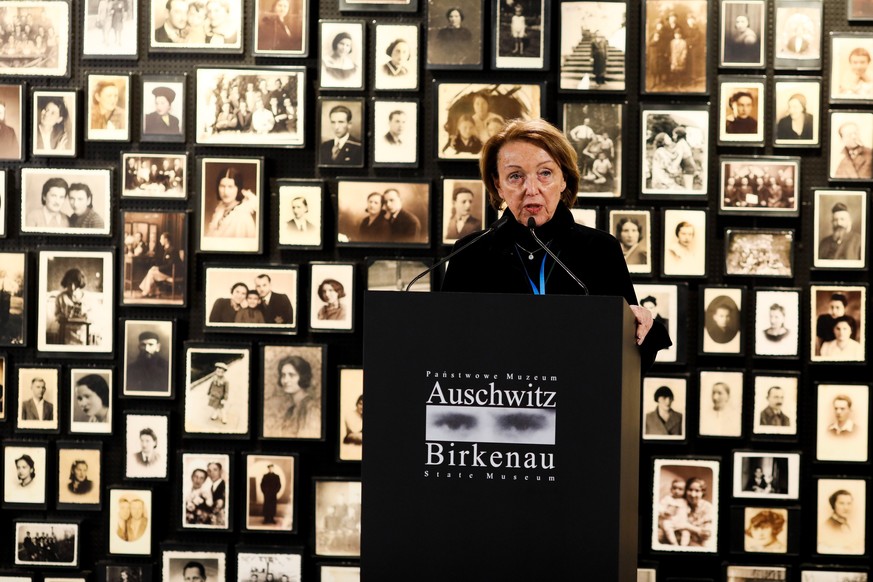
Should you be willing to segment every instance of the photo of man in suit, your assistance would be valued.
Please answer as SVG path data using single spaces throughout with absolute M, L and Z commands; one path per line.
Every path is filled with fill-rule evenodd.
M 138 338 L 139 356 L 127 365 L 124 387 L 125 391 L 169 392 L 169 362 L 161 353 L 161 342 L 158 334 L 150 330 L 140 332 Z
M 6 103 L 0 99 L 0 159 L 17 159 L 21 157 L 20 144 L 15 130 L 6 123 Z
M 286 232 L 292 239 L 303 238 L 309 238 L 318 230 L 316 226 L 306 218 L 309 212 L 308 202 L 304 196 L 296 196 L 291 201 L 291 205 L 292 219 L 286 222 Z
M 403 209 L 403 203 L 399 191 L 395 189 L 389 189 L 384 192 L 383 198 L 386 210 L 386 218 L 389 224 L 389 231 L 391 242 L 417 242 L 421 234 L 421 225 L 419 219 L 408 211 Z
M 45 399 L 45 395 L 47 388 L 46 381 L 42 378 L 37 377 L 32 380 L 30 388 L 32 394 L 32 398 L 21 402 L 21 408 L 20 419 L 26 421 L 49 421 L 54 420 L 54 415 L 53 404 Z
M 343 105 L 336 105 L 330 109 L 328 116 L 331 129 L 334 134 L 334 138 L 322 142 L 319 149 L 319 160 L 321 165 L 361 166 L 363 162 L 363 152 L 361 143 L 353 139 L 350 134 L 353 116 L 351 110 Z
M 260 274 L 255 279 L 255 287 L 258 294 L 261 299 L 260 307 L 263 313 L 265 324 L 289 324 L 293 323 L 293 308 L 290 300 L 288 296 L 284 294 L 273 292 L 271 288 L 271 279 L 269 275 L 265 274 Z
M 171 114 L 172 107 L 176 97 L 176 92 L 169 87 L 163 86 L 153 88 L 152 92 L 154 99 L 154 111 L 145 115 L 143 125 L 143 134 L 174 135 L 181 134 L 181 127 L 179 118 Z
M 860 136 L 861 132 L 857 124 L 851 121 L 842 124 L 837 131 L 842 142 L 843 148 L 839 150 L 841 158 L 833 174 L 833 178 L 860 179 L 868 179 L 873 177 L 873 150 L 862 143 Z
M 863 241 L 861 235 L 856 231 L 852 230 L 852 217 L 846 204 L 838 201 L 832 208 L 832 234 L 822 239 L 819 244 L 819 258 L 831 260 L 860 260 Z
M 166 20 L 163 25 L 155 29 L 153 37 L 155 42 L 160 43 L 173 43 L 184 42 L 186 37 L 188 21 L 189 4 L 188 0 L 168 0 L 166 4 L 167 16 Z

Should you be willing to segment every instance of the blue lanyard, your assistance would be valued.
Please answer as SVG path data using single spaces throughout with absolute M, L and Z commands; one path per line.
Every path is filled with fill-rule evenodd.
M 535 295 L 546 295 L 545 288 L 546 290 L 545 279 L 545 271 L 546 255 L 544 254 L 540 269 L 540 285 L 538 288 L 525 269 L 525 273 L 528 279 L 533 291 Z

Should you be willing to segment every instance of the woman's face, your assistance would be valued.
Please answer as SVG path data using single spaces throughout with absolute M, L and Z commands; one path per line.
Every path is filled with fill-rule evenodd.
M 774 309 L 769 312 L 769 319 L 771 328 L 780 329 L 782 328 L 784 324 L 785 316 L 782 311 L 778 309 Z
M 695 481 L 687 488 L 686 493 L 686 499 L 691 507 L 696 507 L 703 496 L 703 491 L 702 487 L 700 483 Z
M 451 28 L 460 28 L 462 21 L 461 13 L 456 9 L 451 11 L 448 15 L 448 23 Z
M 156 445 L 156 441 L 148 434 L 140 435 L 140 439 L 141 451 L 145 453 L 150 454 L 155 449 Z
M 624 223 L 620 231 L 620 239 L 622 244 L 629 247 L 639 243 L 640 239 L 640 235 L 639 228 L 632 222 L 629 221 Z
M 239 285 L 234 287 L 232 291 L 231 300 L 234 304 L 239 305 L 243 305 L 245 302 L 247 294 L 247 288 L 241 285 Z
M 73 473 L 74 477 L 77 482 L 84 482 L 87 478 L 87 466 L 83 463 L 77 463 L 74 468 Z
M 398 42 L 395 46 L 391 54 L 391 62 L 396 66 L 400 66 L 402 62 L 409 59 L 409 48 L 407 42 Z
M 460 218 L 469 216 L 473 201 L 473 195 L 470 193 L 459 193 L 454 202 L 454 208 L 456 217 Z
M 770 543 L 774 538 L 772 527 L 768 524 L 761 524 L 760 526 L 751 528 L 751 537 L 756 541 L 764 543 Z
M 370 196 L 367 201 L 367 213 L 372 216 L 377 216 L 381 212 L 382 208 L 382 200 L 381 196 Z
M 96 95 L 96 99 L 101 110 L 105 112 L 110 112 L 115 109 L 118 101 L 119 91 L 115 85 L 107 85 Z
M 76 395 L 76 402 L 80 409 L 90 418 L 94 418 L 105 408 L 105 404 L 99 396 L 87 386 L 80 384 L 75 387 Z
M 129 502 L 119 503 L 119 508 L 118 513 L 119 519 L 123 521 L 127 520 L 130 516 L 130 506 Z
M 336 43 L 335 53 L 339 56 L 346 56 L 350 54 L 352 50 L 352 42 L 349 38 L 344 38 Z
M 277 0 L 274 6 L 274 12 L 278 15 L 280 19 L 284 19 L 287 15 L 289 11 L 290 6 L 288 0 Z
M 490 109 L 488 101 L 484 97 L 480 96 L 476 96 L 473 103 L 475 113 L 477 117 L 484 118 L 488 114 Z
M 322 284 L 322 293 L 325 297 L 326 303 L 333 305 L 338 304 L 338 293 L 336 289 L 330 284 Z
M 790 99 L 788 103 L 788 109 L 789 115 L 793 118 L 802 118 L 804 113 L 805 113 L 804 108 L 800 101 L 796 99 Z
M 295 367 L 291 363 L 287 363 L 281 367 L 279 378 L 279 384 L 283 391 L 288 394 L 293 394 L 301 390 L 299 383 L 300 377 Z
M 21 481 L 28 479 L 31 475 L 31 471 L 30 467 L 28 463 L 22 459 L 16 462 L 16 468 L 18 479 Z
M 842 317 L 845 313 L 845 306 L 842 301 L 836 300 L 832 300 L 829 304 L 829 311 L 830 315 L 834 318 Z
M 735 26 L 736 30 L 740 32 L 745 31 L 749 26 L 749 21 L 745 16 L 741 15 L 736 18 L 735 22 Z
M 52 127 L 61 121 L 62 121 L 59 108 L 55 103 L 49 102 L 42 110 L 40 113 L 40 124 L 46 128 Z
M 728 399 L 728 395 L 726 391 L 723 386 L 716 384 L 718 385 L 713 386 L 711 396 L 714 410 L 719 410 L 723 409 Z
M 846 321 L 841 321 L 834 326 L 834 332 L 835 336 L 838 341 L 844 341 L 850 339 L 852 334 L 851 327 Z
M 558 164 L 546 151 L 537 146 L 525 141 L 514 141 L 505 144 L 497 154 L 497 191 L 519 223 L 526 225 L 529 218 L 534 218 L 537 226 L 541 226 L 551 220 L 560 201 L 562 192 L 566 189 L 566 182 Z
M 474 124 L 468 120 L 463 120 L 458 123 L 458 133 L 464 140 L 468 140 L 472 136 L 474 128 Z
M 228 17 L 228 12 L 221 2 L 214 1 L 207 4 L 207 10 L 210 23 L 213 27 L 217 27 L 223 25 L 226 21 Z
M 239 190 L 235 180 L 229 177 L 225 177 L 220 180 L 218 187 L 218 194 L 221 201 L 225 204 L 230 204 L 236 201 Z
M 130 513 L 132 518 L 136 520 L 140 519 L 144 513 L 144 504 L 140 501 L 136 500 L 130 503 Z

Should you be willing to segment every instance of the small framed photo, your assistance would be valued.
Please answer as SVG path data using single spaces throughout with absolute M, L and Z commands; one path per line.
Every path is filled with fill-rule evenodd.
M 742 507 L 742 551 L 750 553 L 785 554 L 789 551 L 789 541 L 794 541 L 795 535 L 793 529 L 798 526 L 795 521 L 798 516 L 796 511 L 784 508 L 766 507 Z
M 312 262 L 311 267 L 310 316 L 310 331 L 354 331 L 355 314 L 354 309 L 355 302 L 354 283 L 355 263 L 318 263 Z
M 417 276 L 429 268 L 430 264 L 424 260 L 408 259 L 367 259 L 367 290 L 388 291 L 404 291 L 410 282 Z M 427 274 L 415 282 L 409 290 L 415 292 L 431 292 L 432 284 L 431 274 Z
M 438 160 L 478 160 L 483 144 L 493 135 L 500 131 L 508 120 L 538 118 L 541 114 L 543 86 L 532 84 L 437 83 L 435 84 L 437 108 L 436 125 L 436 136 L 437 156 Z
M 643 381 L 642 400 L 643 419 L 642 430 L 642 440 L 651 440 L 676 441 L 686 439 L 686 428 L 685 423 L 687 407 L 687 378 L 681 377 L 646 377 Z
M 869 458 L 869 450 L 868 446 L 870 389 L 869 385 L 851 385 L 817 384 L 816 420 L 816 460 L 823 461 L 852 462 L 865 463 Z
M 324 582 L 358 582 L 360 579 L 360 566 L 351 564 L 341 565 L 323 563 L 319 565 L 320 580 Z
M 652 210 L 633 210 L 623 209 L 609 211 L 609 231 L 618 239 L 630 273 L 652 273 L 652 267 L 651 240 Z
M 319 98 L 318 103 L 319 134 L 318 165 L 324 167 L 363 167 L 364 155 L 362 140 L 366 134 L 363 98 Z
M 642 105 L 641 110 L 641 130 L 647 139 L 641 140 L 643 166 L 640 197 L 665 198 L 706 197 L 708 184 L 709 136 L 709 111 L 706 105 L 698 106 Z
M 544 0 L 539 0 L 523 5 L 519 3 L 492 3 L 492 15 L 494 26 L 492 61 L 492 66 L 495 70 L 508 69 L 547 70 L 549 65 L 549 54 L 545 32 L 551 28 L 551 3 Z M 609 54 L 609 44 L 601 32 L 592 43 L 592 59 L 599 65 L 597 77 L 605 82 L 606 64 Z
M 265 439 L 311 439 L 320 440 L 324 438 L 324 395 L 326 384 L 326 372 L 324 366 L 326 345 L 263 345 L 262 350 L 262 366 L 260 376 L 262 380 L 261 409 L 263 413 L 260 430 L 261 437 Z
M 226 552 L 214 550 L 196 550 L 198 551 L 164 549 L 161 553 L 161 580 L 183 580 L 187 577 L 191 580 L 198 578 L 203 581 L 210 580 L 226 580 L 226 565 L 227 557 Z
M 142 97 L 140 127 L 141 125 L 141 142 L 184 142 L 186 122 L 185 115 L 186 91 L 186 75 L 142 75 Z
M 726 579 L 732 582 L 752 582 L 763 579 L 765 580 L 784 581 L 788 580 L 788 570 L 786 567 L 764 566 L 746 566 L 728 565 L 725 570 Z
M 360 557 L 361 495 L 361 480 L 330 478 L 314 478 L 314 539 L 315 555 L 321 557 Z
M 212 8 L 196 2 L 194 8 L 182 0 L 172 0 L 169 4 L 160 0 L 150 0 L 150 24 L 151 30 L 149 46 L 149 52 L 168 52 L 241 53 L 243 49 L 242 35 L 243 15 L 243 0 L 222 0 Z
M 830 190 L 816 189 L 812 191 L 814 197 L 813 240 L 814 245 L 813 256 L 813 266 L 817 268 L 842 269 L 863 269 L 867 267 L 866 260 L 868 210 L 867 205 L 868 190 Z
M 483 229 L 488 195 L 483 182 L 479 180 L 471 180 L 459 178 L 442 178 L 442 245 L 452 245 L 462 238 L 468 235 Z
M 685 340 L 684 334 L 680 335 L 677 330 L 686 328 L 685 314 L 679 310 L 679 305 L 684 305 L 683 299 L 688 287 L 680 284 L 643 284 L 635 283 L 634 288 L 640 305 L 648 309 L 652 315 L 654 320 L 665 327 L 673 343 L 670 347 L 660 350 L 656 356 L 656 362 L 673 363 L 684 360 Z M 679 354 L 683 354 L 682 359 Z
M 166 320 L 139 320 L 129 319 L 123 321 L 124 331 L 123 363 L 124 367 L 123 387 L 122 394 L 126 397 L 162 397 L 167 398 L 172 396 L 172 367 L 174 347 L 174 322 Z
M 578 197 L 600 197 L 617 198 L 621 196 L 623 158 L 622 154 L 623 148 L 624 104 L 588 103 L 562 103 L 561 108 L 562 130 L 569 139 L 577 153 L 577 163 L 581 178 L 578 189 Z M 607 6 L 613 3 L 600 3 Z M 566 2 L 560 6 L 567 6 Z
M 798 432 L 798 376 L 786 374 L 776 375 L 755 374 L 754 387 L 753 424 L 752 433 L 756 435 L 787 435 L 796 436 Z
M 24 134 L 24 113 L 23 84 L 0 84 L 0 135 L 0 160 L 9 161 L 23 160 L 24 156 L 22 141 Z M 1 7 L 8 2 L 0 2 Z
M 83 30 L 82 53 L 84 58 L 122 59 L 138 57 L 137 40 L 139 36 L 138 21 L 138 3 L 121 0 L 109 0 L 103 3 L 88 3 L 83 12 Z
M 643 4 L 643 29 L 645 36 L 645 47 L 643 53 L 643 80 L 641 90 L 645 93 L 689 94 L 707 94 L 707 65 L 708 59 L 707 34 L 709 7 L 709 0 L 653 0 Z
M 599 208 L 595 207 L 575 207 L 569 209 L 572 215 L 575 223 L 584 226 L 597 229 L 600 221 L 600 217 Z
M 18 431 L 46 431 L 57 432 L 59 428 L 59 419 L 60 371 L 59 367 L 18 367 L 17 400 L 18 404 L 17 427 Z
M 794 358 L 799 357 L 800 313 L 800 289 L 754 289 L 755 317 L 755 335 L 754 356 Z
M 277 179 L 276 183 L 278 190 L 278 211 L 279 217 L 278 230 L 278 243 L 280 247 L 289 247 L 293 249 L 319 249 L 323 248 L 324 206 L 324 185 L 323 181 L 309 180 Z
M 188 269 L 186 259 L 190 258 L 187 247 L 187 212 L 131 212 L 125 211 L 121 213 L 124 240 L 122 305 L 183 306 L 186 302 Z
M 749 68 L 763 68 L 766 63 L 766 33 L 768 29 L 767 17 L 768 12 L 765 0 L 720 0 L 720 52 L 719 67 Z
M 778 70 L 782 69 L 795 70 L 819 70 L 822 66 L 822 40 L 823 0 L 777 0 L 775 4 L 774 59 L 774 68 Z
M 16 16 L 19 10 L 24 10 L 29 17 L 30 32 L 44 30 L 42 41 L 16 43 L 4 47 L 4 54 L 9 60 L 10 65 L 0 69 L 0 75 L 15 76 L 65 77 L 69 75 L 71 17 L 70 13 L 71 7 L 69 0 L 28 0 L 24 3 L 16 0 L 1 0 L 0 11 Z
M 720 157 L 721 178 L 720 183 L 721 193 L 719 207 L 719 214 L 746 214 L 766 216 L 798 216 L 800 207 L 800 157 L 773 157 L 757 156 L 749 158 Z
M 109 251 L 39 251 L 39 307 L 37 318 L 37 347 L 39 351 L 49 352 L 111 353 L 113 349 L 113 315 L 114 297 L 113 253 Z
M 28 234 L 88 235 L 110 235 L 111 181 L 111 169 L 39 168 L 21 168 L 21 233 Z
M 355 367 L 340 367 L 339 372 L 339 400 L 338 413 L 340 422 L 338 439 L 339 445 L 338 457 L 340 461 L 361 461 L 362 457 L 363 397 L 363 369 Z
M 773 147 L 819 147 L 821 142 L 820 132 L 821 118 L 821 78 L 799 78 L 795 77 L 785 78 L 780 77 L 774 84 L 774 138 Z
M 295 509 L 297 496 L 298 466 L 298 458 L 297 454 L 281 455 L 269 455 L 250 453 L 245 455 L 247 492 L 245 529 L 255 531 L 296 532 L 298 528 Z
M 681 209 L 664 209 L 662 218 L 663 230 L 663 245 L 664 253 L 662 263 L 664 276 L 706 276 L 706 269 L 707 211 L 703 210 Z
M 817 483 L 817 500 L 816 519 L 817 525 L 816 550 L 817 554 L 834 555 L 864 555 L 866 546 L 866 495 L 869 483 L 867 479 L 844 479 L 818 478 Z
M 420 30 L 418 24 L 381 24 L 377 22 L 375 26 L 375 43 L 373 68 L 375 81 L 373 86 L 377 90 L 393 91 L 404 90 L 418 90 L 420 82 Z
M 426 24 L 427 30 L 427 42 L 426 65 L 428 69 L 483 69 L 483 3 L 473 0 L 427 0 Z
M 78 140 L 78 119 L 77 114 L 78 90 L 34 90 L 32 94 L 31 153 L 34 156 L 76 157 Z
M 391 182 L 337 180 L 337 242 L 339 246 L 398 246 L 413 247 L 430 245 L 430 182 L 419 181 Z
M 567 91 L 624 91 L 626 74 L 626 44 L 625 25 L 627 14 L 627 0 L 605 2 L 601 1 L 577 1 L 561 3 L 561 60 L 559 89 Z
M 295 333 L 298 329 L 299 310 L 298 305 L 298 271 L 296 266 L 277 267 L 267 266 L 252 268 L 236 268 L 218 267 L 207 265 L 205 269 L 206 289 L 204 307 L 207 311 L 204 318 L 206 331 L 216 331 L 232 329 L 238 332 L 258 332 Z
M 112 401 L 113 389 L 113 377 L 112 370 L 107 368 L 71 368 L 70 373 L 70 432 L 85 434 L 112 434 L 112 413 L 114 406 Z
M 209 252 L 260 253 L 262 249 L 263 202 L 262 181 L 263 158 L 218 158 L 204 157 L 199 160 L 200 177 L 199 232 L 199 250 Z
M 4 507 L 31 506 L 46 508 L 47 458 L 47 445 L 35 442 L 19 443 L 7 440 L 2 443 L 4 463 L 3 468 L 4 491 L 3 502 Z
M 801 571 L 801 576 L 804 582 L 839 582 L 842 580 L 848 580 L 860 582 L 864 582 L 868 575 L 867 571 L 852 570 L 836 566 L 826 569 L 819 567 L 813 570 L 810 566 L 806 566 Z M 850 0 L 850 2 L 861 2 L 865 0 Z M 832 568 L 840 568 L 839 570 L 831 569 Z M 870 14 L 873 15 L 873 10 Z
M 128 413 L 125 417 L 125 479 L 152 479 L 159 480 L 168 478 L 169 432 L 169 416 L 165 413 Z
M 79 566 L 79 541 L 80 527 L 78 522 L 62 521 L 27 521 L 18 518 L 14 521 L 15 541 L 15 566 L 56 567 L 74 568 Z
M 651 548 L 656 551 L 710 553 L 716 553 L 718 544 L 719 488 L 719 477 L 720 463 L 714 460 L 666 458 L 655 458 L 652 498 L 652 523 Z
M 58 495 L 57 500 L 58 509 L 99 510 L 101 499 L 100 495 L 102 482 L 101 448 L 100 443 L 58 443 L 57 488 Z
M 399 12 L 415 12 L 418 8 L 418 0 L 339 0 L 339 11 L 365 11 L 389 13 Z
M 701 288 L 703 292 L 701 305 L 702 311 L 703 332 L 701 336 L 702 344 L 701 349 L 703 354 L 742 354 L 744 346 L 743 327 L 743 318 L 745 287 L 712 287 L 706 286 Z
M 873 5 L 867 0 L 848 0 L 847 16 L 849 21 L 864 21 L 873 20 Z
M 196 69 L 196 143 L 206 145 L 268 147 L 302 147 L 305 142 L 305 120 L 311 117 L 305 106 L 306 67 L 260 67 L 248 69 L 228 68 L 215 69 L 209 68 Z
M 27 257 L 25 252 L 5 252 L 0 254 L 0 286 L 0 341 L 0 346 L 21 346 L 25 345 L 28 312 L 27 299 L 28 294 L 27 285 Z
M 308 56 L 309 44 L 310 0 L 281 1 L 269 0 L 257 0 L 253 7 L 253 44 L 252 51 L 255 56 L 281 58 Z
M 233 492 L 229 486 L 231 470 L 230 455 L 219 453 L 181 453 L 182 494 L 182 529 L 217 530 L 231 530 L 231 503 Z
M 726 228 L 725 233 L 725 275 L 772 277 L 792 277 L 794 272 L 793 267 L 793 254 L 795 230 L 771 230 Z
M 86 133 L 86 139 L 90 141 L 130 141 L 130 110 L 131 106 L 130 91 L 131 75 L 88 74 L 87 79 L 87 92 L 88 98 L 87 115 L 89 122 Z
M 170 153 L 126 153 L 122 153 L 121 166 L 124 170 L 121 197 L 126 198 L 169 199 L 186 199 L 188 195 L 188 154 Z
M 738 498 L 777 499 L 798 499 L 799 493 L 799 477 L 800 453 L 783 453 L 751 451 L 733 451 L 733 497 Z
M 840 286 L 812 285 L 810 289 L 811 309 L 811 328 L 815 332 L 810 334 L 811 345 L 810 350 L 812 362 L 865 362 L 866 355 L 866 286 Z
M 873 101 L 873 83 L 870 83 L 868 70 L 873 52 L 873 35 L 866 33 L 841 33 L 831 32 L 830 37 L 830 99 L 831 103 L 868 103 Z
M 374 100 L 373 105 L 373 152 L 372 165 L 388 167 L 417 167 L 419 162 L 418 155 L 418 128 L 419 102 L 413 101 Z
M 236 556 L 236 568 L 239 581 L 250 581 L 261 580 L 261 576 L 266 580 L 278 580 L 285 582 L 301 580 L 303 556 L 301 551 L 291 551 L 285 548 L 276 548 L 260 551 L 239 550 Z
M 862 180 L 866 181 L 873 177 L 873 149 L 866 143 L 873 129 L 873 113 L 854 111 L 831 111 L 830 116 L 829 179 L 836 181 L 855 181 Z
M 365 81 L 364 68 L 364 58 L 367 53 L 365 43 L 365 23 L 361 21 L 333 21 L 321 20 L 319 24 L 319 58 L 320 62 L 319 89 L 326 89 L 363 90 Z
M 764 145 L 765 110 L 766 96 L 766 77 L 750 76 L 741 77 L 719 76 L 719 145 Z
M 699 375 L 699 436 L 712 437 L 733 438 L 742 436 L 742 423 L 744 380 L 744 372 L 739 370 L 700 370 Z
M 116 555 L 151 555 L 151 548 L 152 526 L 158 516 L 152 501 L 152 491 L 144 489 L 131 489 L 109 488 L 109 508 L 108 521 L 109 543 L 109 554 Z
M 251 369 L 249 348 L 235 348 L 224 346 L 220 348 L 188 346 L 186 348 L 186 379 L 184 413 L 184 431 L 186 435 L 217 435 L 226 438 L 230 435 L 249 435 L 249 426 Z

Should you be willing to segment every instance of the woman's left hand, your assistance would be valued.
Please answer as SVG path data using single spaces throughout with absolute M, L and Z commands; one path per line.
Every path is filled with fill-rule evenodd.
M 651 329 L 654 321 L 650 311 L 644 307 L 636 305 L 629 305 L 636 319 L 636 341 L 637 345 L 641 345 L 650 329 Z

